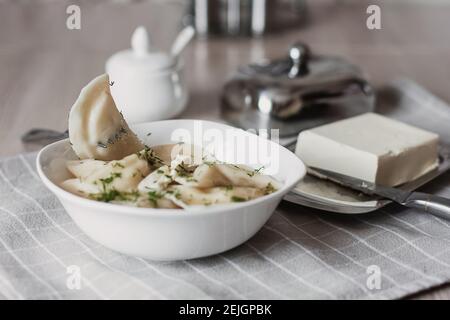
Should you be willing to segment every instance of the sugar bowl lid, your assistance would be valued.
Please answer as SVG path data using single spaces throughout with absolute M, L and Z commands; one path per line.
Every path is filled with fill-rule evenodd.
M 131 49 L 120 51 L 111 56 L 106 63 L 106 68 L 107 72 L 116 74 L 122 72 L 126 73 L 137 72 L 145 74 L 166 70 L 174 66 L 176 62 L 174 58 L 168 53 L 160 51 L 152 46 L 146 27 L 140 26 L 134 32 L 131 39 Z
M 297 134 L 301 130 L 373 110 L 375 100 L 373 90 L 358 67 L 338 57 L 313 55 L 308 47 L 301 43 L 295 43 L 290 49 L 287 57 L 241 67 L 224 86 L 222 98 L 222 115 L 229 122 L 244 129 L 279 129 L 280 136 L 289 136 Z

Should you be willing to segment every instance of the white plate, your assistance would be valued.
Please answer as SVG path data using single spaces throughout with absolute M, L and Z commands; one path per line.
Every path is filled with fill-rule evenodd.
M 329 181 L 318 178 L 308 174 L 295 188 L 284 197 L 284 200 L 295 203 L 322 210 L 348 214 L 358 214 L 371 212 L 392 203 L 392 201 L 375 197 L 369 197 L 358 192 Z M 441 146 L 439 167 L 435 170 L 415 180 L 405 184 L 400 187 L 402 190 L 412 191 L 416 189 L 435 178 L 446 171 L 449 166 L 449 153 L 448 149 Z
M 240 245 L 254 235 L 270 217 L 280 201 L 304 176 L 306 172 L 305 167 L 299 158 L 285 148 L 273 142 L 233 127 L 214 122 L 194 120 L 169 120 L 141 124 L 131 127 L 148 146 L 179 142 L 171 137 L 175 130 L 183 130 L 192 135 L 198 135 L 195 124 L 200 124 L 204 131 L 213 130 L 224 137 L 224 146 L 236 147 L 236 137 L 246 139 L 252 145 L 260 145 L 267 148 L 257 149 L 263 151 L 272 148 L 279 157 L 279 170 L 273 174 L 284 185 L 278 191 L 263 197 L 245 202 L 197 208 L 189 211 L 170 209 L 139 208 L 100 202 L 79 197 L 62 189 L 58 185 L 69 176 L 65 166 L 65 160 L 76 158 L 67 139 L 48 145 L 39 152 L 37 159 L 38 173 L 44 183 L 58 198 L 68 213 L 79 227 L 90 237 L 107 247 L 126 254 L 157 260 L 175 260 L 196 258 L 219 253 Z M 210 140 L 211 136 L 201 135 L 202 143 Z

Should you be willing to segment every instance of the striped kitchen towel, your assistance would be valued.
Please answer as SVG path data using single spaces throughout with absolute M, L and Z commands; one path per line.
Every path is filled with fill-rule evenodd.
M 7 299 L 385 299 L 398 298 L 450 281 L 450 222 L 414 210 L 392 205 L 373 213 L 361 215 L 347 215 L 333 214 L 283 202 L 262 230 L 246 243 L 230 251 L 207 258 L 174 262 L 155 262 L 116 253 L 91 240 L 78 228 L 55 197 L 41 182 L 35 171 L 35 153 L 0 159 L 0 298 Z M 414 83 L 402 79 L 391 87 L 398 91 L 394 105 L 380 106 L 380 112 L 441 134 L 444 142 L 450 142 L 450 108 Z M 450 197 L 450 174 L 445 174 L 423 188 L 424 191 Z

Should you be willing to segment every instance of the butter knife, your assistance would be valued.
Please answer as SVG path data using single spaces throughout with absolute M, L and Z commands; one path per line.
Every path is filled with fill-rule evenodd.
M 402 190 L 397 188 L 387 187 L 345 175 L 330 171 L 316 168 L 311 168 L 313 174 L 320 178 L 329 180 L 331 181 L 361 192 L 368 195 L 376 195 L 393 201 L 407 207 L 419 209 L 444 219 L 450 220 L 450 199 L 426 193 Z

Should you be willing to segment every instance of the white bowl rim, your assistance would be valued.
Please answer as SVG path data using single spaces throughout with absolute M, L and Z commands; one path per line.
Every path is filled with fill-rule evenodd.
M 129 215 L 161 217 L 199 216 L 215 214 L 231 209 L 244 208 L 267 201 L 293 188 L 306 174 L 306 168 L 304 164 L 299 158 L 294 156 L 303 169 L 298 178 L 289 184 L 284 183 L 280 189 L 270 194 L 258 198 L 243 202 L 239 202 L 227 204 L 206 206 L 196 206 L 185 209 L 176 209 L 154 208 L 136 207 L 124 205 L 102 202 L 81 197 L 63 189 L 47 177 L 42 168 L 40 160 L 45 153 L 56 145 L 59 144 L 69 143 L 69 138 L 54 142 L 42 148 L 39 152 L 36 158 L 36 165 L 38 174 L 46 186 L 56 195 L 71 201 L 78 202 L 81 206 L 96 207 L 99 209 L 107 210 Z M 173 119 L 169 120 L 154 121 L 135 124 L 135 126 L 142 126 L 151 123 L 156 123 L 182 121 L 199 121 L 212 124 L 218 124 L 232 128 L 236 130 L 241 130 L 243 129 L 233 127 L 223 123 L 196 119 Z M 292 153 L 291 151 L 281 145 L 267 139 L 267 143 L 273 143 L 278 147 Z

